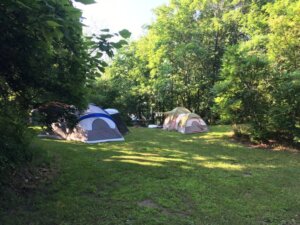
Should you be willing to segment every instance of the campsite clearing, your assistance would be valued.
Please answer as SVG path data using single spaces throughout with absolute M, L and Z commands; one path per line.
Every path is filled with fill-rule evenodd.
M 95 144 L 91 145 L 82 143 L 43 139 L 34 140 L 34 148 L 44 153 L 50 161 L 50 167 L 57 172 L 51 181 L 40 185 L 33 191 L 24 195 L 13 198 L 12 194 L 8 194 L 5 198 L 10 198 L 10 204 L 0 209 L 0 224 L 10 225 L 27 224 L 51 225 L 55 224 L 90 225 L 96 224 L 107 225 L 136 224 L 143 225 L 158 224 L 187 225 L 198 224 L 300 224 L 300 160 L 299 153 L 271 151 L 244 147 L 239 144 L 231 142 L 227 137 L 232 133 L 229 126 L 214 126 L 209 133 L 186 135 L 175 132 L 168 132 L 156 129 L 132 128 L 131 133 L 125 136 L 126 142 Z

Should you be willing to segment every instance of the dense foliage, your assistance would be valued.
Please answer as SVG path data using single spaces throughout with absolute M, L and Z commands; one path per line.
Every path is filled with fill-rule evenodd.
M 253 139 L 264 140 L 274 139 L 292 142 L 300 135 L 300 66 L 299 62 L 300 58 L 300 1 L 284 1 L 277 1 L 273 4 L 269 3 L 260 7 L 256 5 L 251 5 L 248 15 L 244 22 L 245 26 L 245 32 L 250 38 L 247 40 L 243 41 L 229 49 L 223 59 L 223 66 L 221 74 L 222 79 L 216 87 L 218 95 L 216 100 L 223 118 L 231 121 L 236 124 L 243 123 L 249 124 L 248 131 Z M 242 132 L 237 126 L 237 134 Z
M 13 166 L 27 155 L 30 140 L 27 129 L 30 111 L 43 103 L 51 101 L 58 101 L 73 105 L 79 108 L 83 108 L 87 102 L 86 95 L 93 80 L 103 71 L 106 64 L 102 56 L 113 56 L 113 49 L 126 45 L 126 40 L 114 41 L 109 41 L 116 36 L 127 38 L 130 34 L 126 29 L 116 34 L 110 34 L 108 30 L 103 30 L 99 36 L 84 37 L 82 33 L 81 11 L 73 6 L 72 1 L 68 0 L 38 0 L 34 1 L 28 0 L 3 0 L 0 4 L 0 29 L 1 33 L 0 40 L 0 102 L 1 109 L 0 118 L 1 141 L 0 158 L 0 173 L 6 169 Z M 86 4 L 93 3 L 93 0 L 75 0 Z
M 28 148 L 30 141 L 32 136 L 28 130 L 25 118 L 24 111 L 17 107 L 6 104 L 4 106 L 3 102 L 0 102 L 1 109 L 0 112 L 0 135 L 1 139 L 0 146 L 0 176 L 1 180 L 0 184 L 4 182 L 3 175 L 9 169 L 14 169 L 16 165 L 29 161 L 32 157 L 31 153 Z M 1 190 L 1 184 L 0 187 Z
M 244 124 L 243 129 L 236 128 L 237 135 L 243 130 L 255 140 L 267 140 L 271 139 L 284 140 L 292 142 L 299 138 L 299 125 L 300 95 L 299 88 L 300 32 L 299 28 L 300 2 L 289 0 L 267 1 L 241 1 L 227 0 L 223 1 L 185 0 L 171 0 L 169 4 L 161 6 L 155 10 L 156 20 L 148 26 L 148 34 L 120 51 L 102 79 L 97 81 L 95 85 L 106 91 L 93 96 L 94 101 L 101 105 L 113 105 L 131 113 L 141 114 L 141 112 L 162 111 L 169 110 L 176 106 L 184 106 L 199 114 L 210 123 L 223 122 L 235 124 Z

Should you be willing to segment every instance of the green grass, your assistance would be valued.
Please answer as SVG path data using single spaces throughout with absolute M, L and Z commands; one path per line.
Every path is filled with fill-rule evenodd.
M 137 224 L 141 225 L 160 224 L 166 225 L 219 224 L 241 225 L 248 224 L 300 224 L 300 158 L 298 153 L 284 152 L 278 152 L 248 148 L 232 142 L 227 137 L 230 133 L 230 128 L 225 126 L 214 126 L 209 133 L 188 135 L 154 129 L 132 128 L 130 134 L 126 136 L 126 142 L 110 143 L 91 145 L 79 143 L 51 140 L 36 140 L 34 145 L 52 159 L 51 166 L 58 171 L 55 177 L 50 184 L 44 184 L 33 194 L 17 198 L 7 209 L 0 211 L 0 224 L 61 225 L 123 225 Z

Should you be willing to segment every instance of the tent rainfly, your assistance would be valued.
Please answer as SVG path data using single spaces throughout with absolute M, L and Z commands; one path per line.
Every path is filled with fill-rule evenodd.
M 122 119 L 120 114 L 118 110 L 116 109 L 108 108 L 110 109 L 105 109 L 105 113 L 106 111 L 112 118 L 116 124 L 118 128 L 119 131 L 124 135 L 129 132 L 129 130 L 126 125 L 124 121 Z

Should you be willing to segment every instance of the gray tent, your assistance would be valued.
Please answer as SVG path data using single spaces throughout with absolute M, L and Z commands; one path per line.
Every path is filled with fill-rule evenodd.
M 79 119 L 79 123 L 76 126 L 71 132 L 64 128 L 59 124 L 53 124 L 52 128 L 53 128 L 54 132 L 63 138 L 69 140 L 74 140 L 81 141 L 87 143 L 95 143 L 115 141 L 124 141 L 124 138 L 118 129 L 116 124 L 111 116 L 105 111 L 99 107 L 94 105 L 90 104 L 88 108 Z

